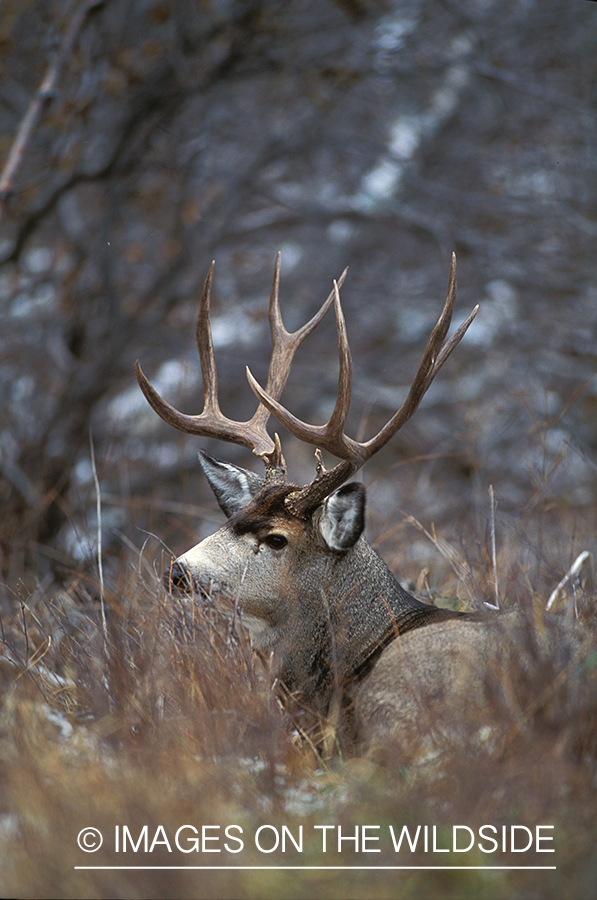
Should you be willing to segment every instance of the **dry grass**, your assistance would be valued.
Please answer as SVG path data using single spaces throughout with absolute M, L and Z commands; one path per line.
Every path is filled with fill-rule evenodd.
M 597 783 L 597 656 L 590 652 L 557 674 L 548 652 L 536 652 L 538 627 L 547 596 L 536 588 L 542 578 L 516 560 L 514 551 L 489 537 L 476 554 L 441 539 L 426 525 L 429 539 L 453 570 L 455 591 L 470 600 L 492 595 L 497 564 L 503 603 L 528 610 L 517 659 L 507 673 L 507 701 L 491 709 L 492 730 L 440 746 L 435 754 L 406 762 L 398 747 L 389 746 L 383 766 L 366 759 L 320 759 L 309 744 L 299 738 L 272 693 L 265 674 L 255 665 L 243 634 L 218 616 L 215 608 L 179 603 L 164 594 L 153 576 L 142 573 L 104 589 L 104 629 L 99 584 L 77 580 L 65 591 L 42 589 L 13 599 L 14 613 L 2 620 L 0 754 L 0 895 L 23 897 L 163 897 L 490 898 L 592 898 L 597 880 Z M 439 846 L 450 846 L 453 825 L 466 825 L 475 832 L 484 826 L 553 826 L 555 854 L 496 852 L 423 852 L 422 835 L 415 851 L 394 852 L 390 831 L 427 826 Z M 589 566 L 563 584 L 554 606 L 576 608 L 589 636 L 594 631 L 595 597 Z M 262 852 L 255 846 L 254 833 L 265 824 L 304 838 L 300 853 L 287 836 L 286 851 Z M 176 830 L 185 825 L 208 829 L 215 852 L 182 853 L 175 845 Z M 357 852 L 348 840 L 337 853 L 337 835 L 354 836 L 356 826 L 371 826 L 369 846 L 381 852 Z M 88 825 L 100 829 L 105 841 L 98 853 L 86 853 L 77 847 L 77 834 Z M 79 869 L 75 866 L 224 866 L 224 870 Z M 115 826 L 126 826 L 140 849 L 115 853 Z M 440 870 L 336 870 L 336 866 L 449 866 Z M 556 865 L 553 871 L 455 868 L 492 865 Z M 301 866 L 291 871 L 232 868 L 232 866 Z M 321 825 L 335 825 L 323 854 Z M 272 846 L 273 830 L 261 832 L 264 850 Z

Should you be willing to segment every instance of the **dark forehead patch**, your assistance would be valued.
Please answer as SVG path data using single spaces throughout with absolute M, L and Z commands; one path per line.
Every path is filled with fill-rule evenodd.
M 284 518 L 290 521 L 294 519 L 286 507 L 284 502 L 286 497 L 292 492 L 296 490 L 296 485 L 274 485 L 262 489 L 253 499 L 250 503 L 230 518 L 227 524 L 237 536 L 249 533 L 258 533 L 270 527 L 273 518 Z

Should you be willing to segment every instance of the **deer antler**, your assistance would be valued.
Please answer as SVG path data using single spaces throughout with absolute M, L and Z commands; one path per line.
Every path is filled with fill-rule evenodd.
M 247 376 L 251 387 L 261 403 L 296 437 L 303 441 L 323 448 L 343 461 L 329 471 L 325 469 L 319 449 L 316 453 L 317 473 L 312 483 L 288 496 L 286 503 L 291 512 L 298 516 L 304 516 L 355 472 L 375 453 L 411 418 L 436 375 L 467 330 L 478 311 L 478 305 L 444 345 L 451 320 L 456 296 L 456 257 L 453 253 L 447 297 L 442 312 L 429 338 L 420 363 L 405 401 L 383 428 L 370 440 L 360 443 L 349 438 L 344 431 L 350 405 L 352 382 L 352 363 L 340 300 L 339 286 L 335 281 L 333 295 L 338 337 L 339 363 L 339 384 L 336 404 L 328 422 L 322 426 L 312 425 L 301 421 L 280 404 L 278 399 L 262 389 L 247 368 Z
M 210 301 L 214 267 L 212 262 L 203 288 L 197 321 L 196 334 L 203 378 L 204 409 L 200 415 L 187 415 L 180 412 L 163 399 L 152 386 L 142 371 L 139 361 L 135 362 L 135 374 L 147 401 L 162 419 L 182 432 L 212 437 L 246 446 L 264 461 L 266 466 L 266 480 L 284 481 L 285 465 L 278 436 L 273 441 L 265 428 L 272 412 L 261 402 L 252 418 L 244 423 L 231 420 L 222 414 L 218 400 L 218 382 L 210 323 Z M 265 391 L 269 402 L 277 403 L 285 387 L 292 362 L 298 349 L 323 318 L 334 301 L 334 290 L 328 297 L 317 313 L 301 328 L 292 333 L 287 332 L 282 320 L 279 303 L 280 275 L 280 254 L 278 252 L 269 307 L 269 319 L 272 338 L 272 351 Z M 344 281 L 347 269 L 340 278 L 340 285 Z

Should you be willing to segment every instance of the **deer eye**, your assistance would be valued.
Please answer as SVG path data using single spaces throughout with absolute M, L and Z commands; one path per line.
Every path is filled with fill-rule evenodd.
M 286 537 L 282 535 L 273 533 L 265 537 L 264 541 L 270 548 L 278 550 L 284 548 L 288 542 Z

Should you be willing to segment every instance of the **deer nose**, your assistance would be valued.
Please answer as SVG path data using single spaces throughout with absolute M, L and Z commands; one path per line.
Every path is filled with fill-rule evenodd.
M 188 593 L 192 592 L 192 581 L 189 570 L 183 565 L 176 560 L 173 560 L 169 567 L 165 572 L 163 578 L 165 588 L 170 593 L 174 590 L 182 591 Z

